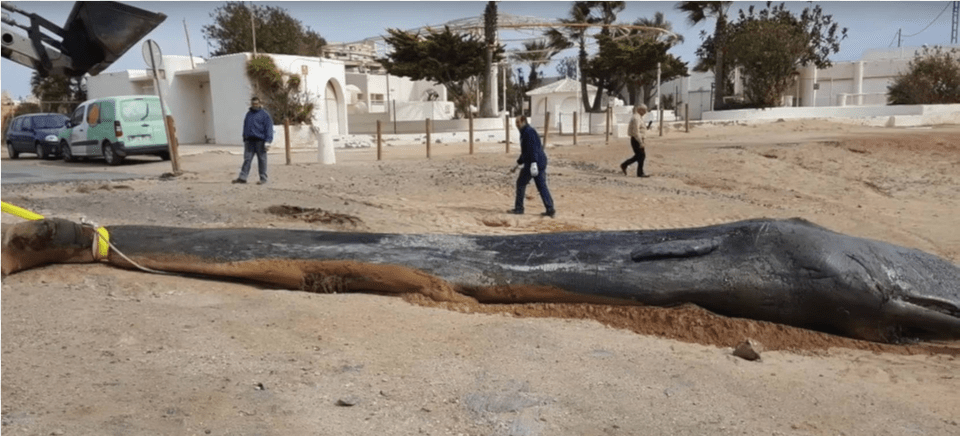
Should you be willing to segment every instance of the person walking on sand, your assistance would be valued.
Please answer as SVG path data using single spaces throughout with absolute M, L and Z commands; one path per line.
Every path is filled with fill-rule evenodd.
M 525 116 L 521 115 L 516 118 L 516 125 L 520 133 L 521 153 L 517 161 L 517 166 L 513 169 L 521 168 L 517 181 L 516 189 L 515 206 L 509 213 L 518 214 L 524 214 L 524 200 L 526 188 L 532 178 L 533 179 L 546 209 L 542 216 L 555 217 L 554 204 L 547 185 L 546 171 L 547 165 L 547 158 L 540 139 L 535 129 L 529 125 Z
M 272 143 L 273 137 L 273 121 L 268 112 L 262 108 L 258 97 L 252 97 L 250 109 L 245 117 L 242 131 L 244 146 L 244 160 L 238 178 L 231 182 L 241 184 L 246 183 L 254 154 L 256 154 L 258 162 L 259 179 L 258 184 L 266 184 L 268 180 L 267 173 L 267 160 L 266 143 Z
M 645 154 L 644 132 L 645 128 L 643 121 L 644 116 L 647 112 L 647 106 L 641 103 L 636 106 L 628 126 L 628 131 L 630 138 L 634 156 L 621 163 L 620 167 L 624 175 L 627 175 L 627 167 L 633 163 L 637 163 L 637 177 L 649 177 L 645 173 L 643 168 L 646 155 Z

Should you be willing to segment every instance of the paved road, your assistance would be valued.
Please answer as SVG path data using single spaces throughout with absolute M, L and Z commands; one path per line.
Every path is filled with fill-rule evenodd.
M 144 178 L 155 178 L 172 171 L 171 163 L 152 156 L 137 156 L 126 158 L 120 166 L 109 166 L 102 159 L 85 161 L 65 162 L 59 159 L 53 160 L 42 160 L 31 154 L 21 154 L 20 159 L 10 159 L 4 149 L 3 157 L 0 163 L 0 184 L 7 185 L 80 181 L 111 181 Z M 222 150 L 240 153 L 243 149 L 238 147 L 198 146 L 181 146 L 181 159 L 188 156 L 193 156 L 216 150 Z
M 123 165 L 116 167 L 109 167 L 103 161 L 81 162 L 68 163 L 61 160 L 41 160 L 29 155 L 22 156 L 17 160 L 5 158 L 0 163 L 0 184 L 5 185 L 62 182 L 72 181 L 111 180 L 126 180 L 138 178 L 155 177 L 162 173 L 161 166 L 170 172 L 170 164 L 159 159 L 144 157 L 136 160 L 130 159 Z

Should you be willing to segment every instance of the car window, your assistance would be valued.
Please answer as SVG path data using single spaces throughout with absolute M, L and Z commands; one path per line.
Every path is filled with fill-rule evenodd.
M 32 117 L 25 117 L 23 120 L 22 127 L 21 125 L 21 130 L 27 130 L 32 128 L 32 122 L 31 124 Z
M 71 118 L 71 121 L 74 126 L 80 125 L 82 123 L 85 106 L 81 106 L 76 109 Z
M 60 116 L 45 116 L 41 117 L 34 117 L 34 126 L 39 129 L 42 128 L 44 129 L 64 127 L 66 121 L 66 117 Z
M 154 121 L 162 119 L 159 101 L 152 99 L 135 99 L 121 102 L 121 109 L 120 107 L 121 118 L 125 121 Z
M 17 131 L 21 130 L 22 122 L 23 122 L 23 118 L 19 118 L 15 119 L 13 124 L 11 128 L 12 130 Z
M 94 103 L 89 106 L 89 109 L 87 115 L 87 123 L 92 126 L 98 124 L 100 120 L 100 103 Z

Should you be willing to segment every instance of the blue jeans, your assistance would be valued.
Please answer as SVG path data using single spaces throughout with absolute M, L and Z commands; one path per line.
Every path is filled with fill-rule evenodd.
M 259 180 L 265 184 L 267 181 L 267 155 L 264 141 L 244 141 L 244 158 L 239 177 L 240 180 L 246 180 L 248 176 L 254 154 L 256 154 L 258 162 Z
M 532 177 L 530 173 L 530 165 L 526 164 L 521 169 L 517 180 L 515 206 L 515 210 L 520 211 L 524 211 L 524 199 L 526 188 L 532 178 L 534 181 L 545 207 L 548 212 L 554 210 L 554 204 L 547 185 L 546 174 L 546 165 L 540 168 L 537 177 Z

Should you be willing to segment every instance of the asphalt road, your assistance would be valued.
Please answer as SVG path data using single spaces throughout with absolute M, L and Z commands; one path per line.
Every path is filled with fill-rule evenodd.
M 83 160 L 72 162 L 65 162 L 61 159 L 42 160 L 29 153 L 22 153 L 18 159 L 9 159 L 4 146 L 0 168 L 0 184 L 7 185 L 80 181 L 111 181 L 144 178 L 155 178 L 172 171 L 171 163 L 154 156 L 134 156 L 125 158 L 122 164 L 117 166 L 108 166 L 103 159 Z M 217 150 L 242 155 L 242 147 L 206 145 L 181 145 L 180 158 L 198 155 Z M 239 157 L 236 162 L 237 168 L 243 157 Z
M 114 167 L 109 166 L 102 160 L 96 160 L 72 162 L 65 162 L 61 160 L 41 160 L 30 154 L 22 154 L 19 159 L 11 159 L 4 155 L 0 165 L 0 184 L 5 185 L 64 182 L 75 181 L 99 181 L 122 180 L 151 177 L 156 177 L 164 172 L 171 171 L 170 163 L 151 156 L 127 158 L 122 165 Z

